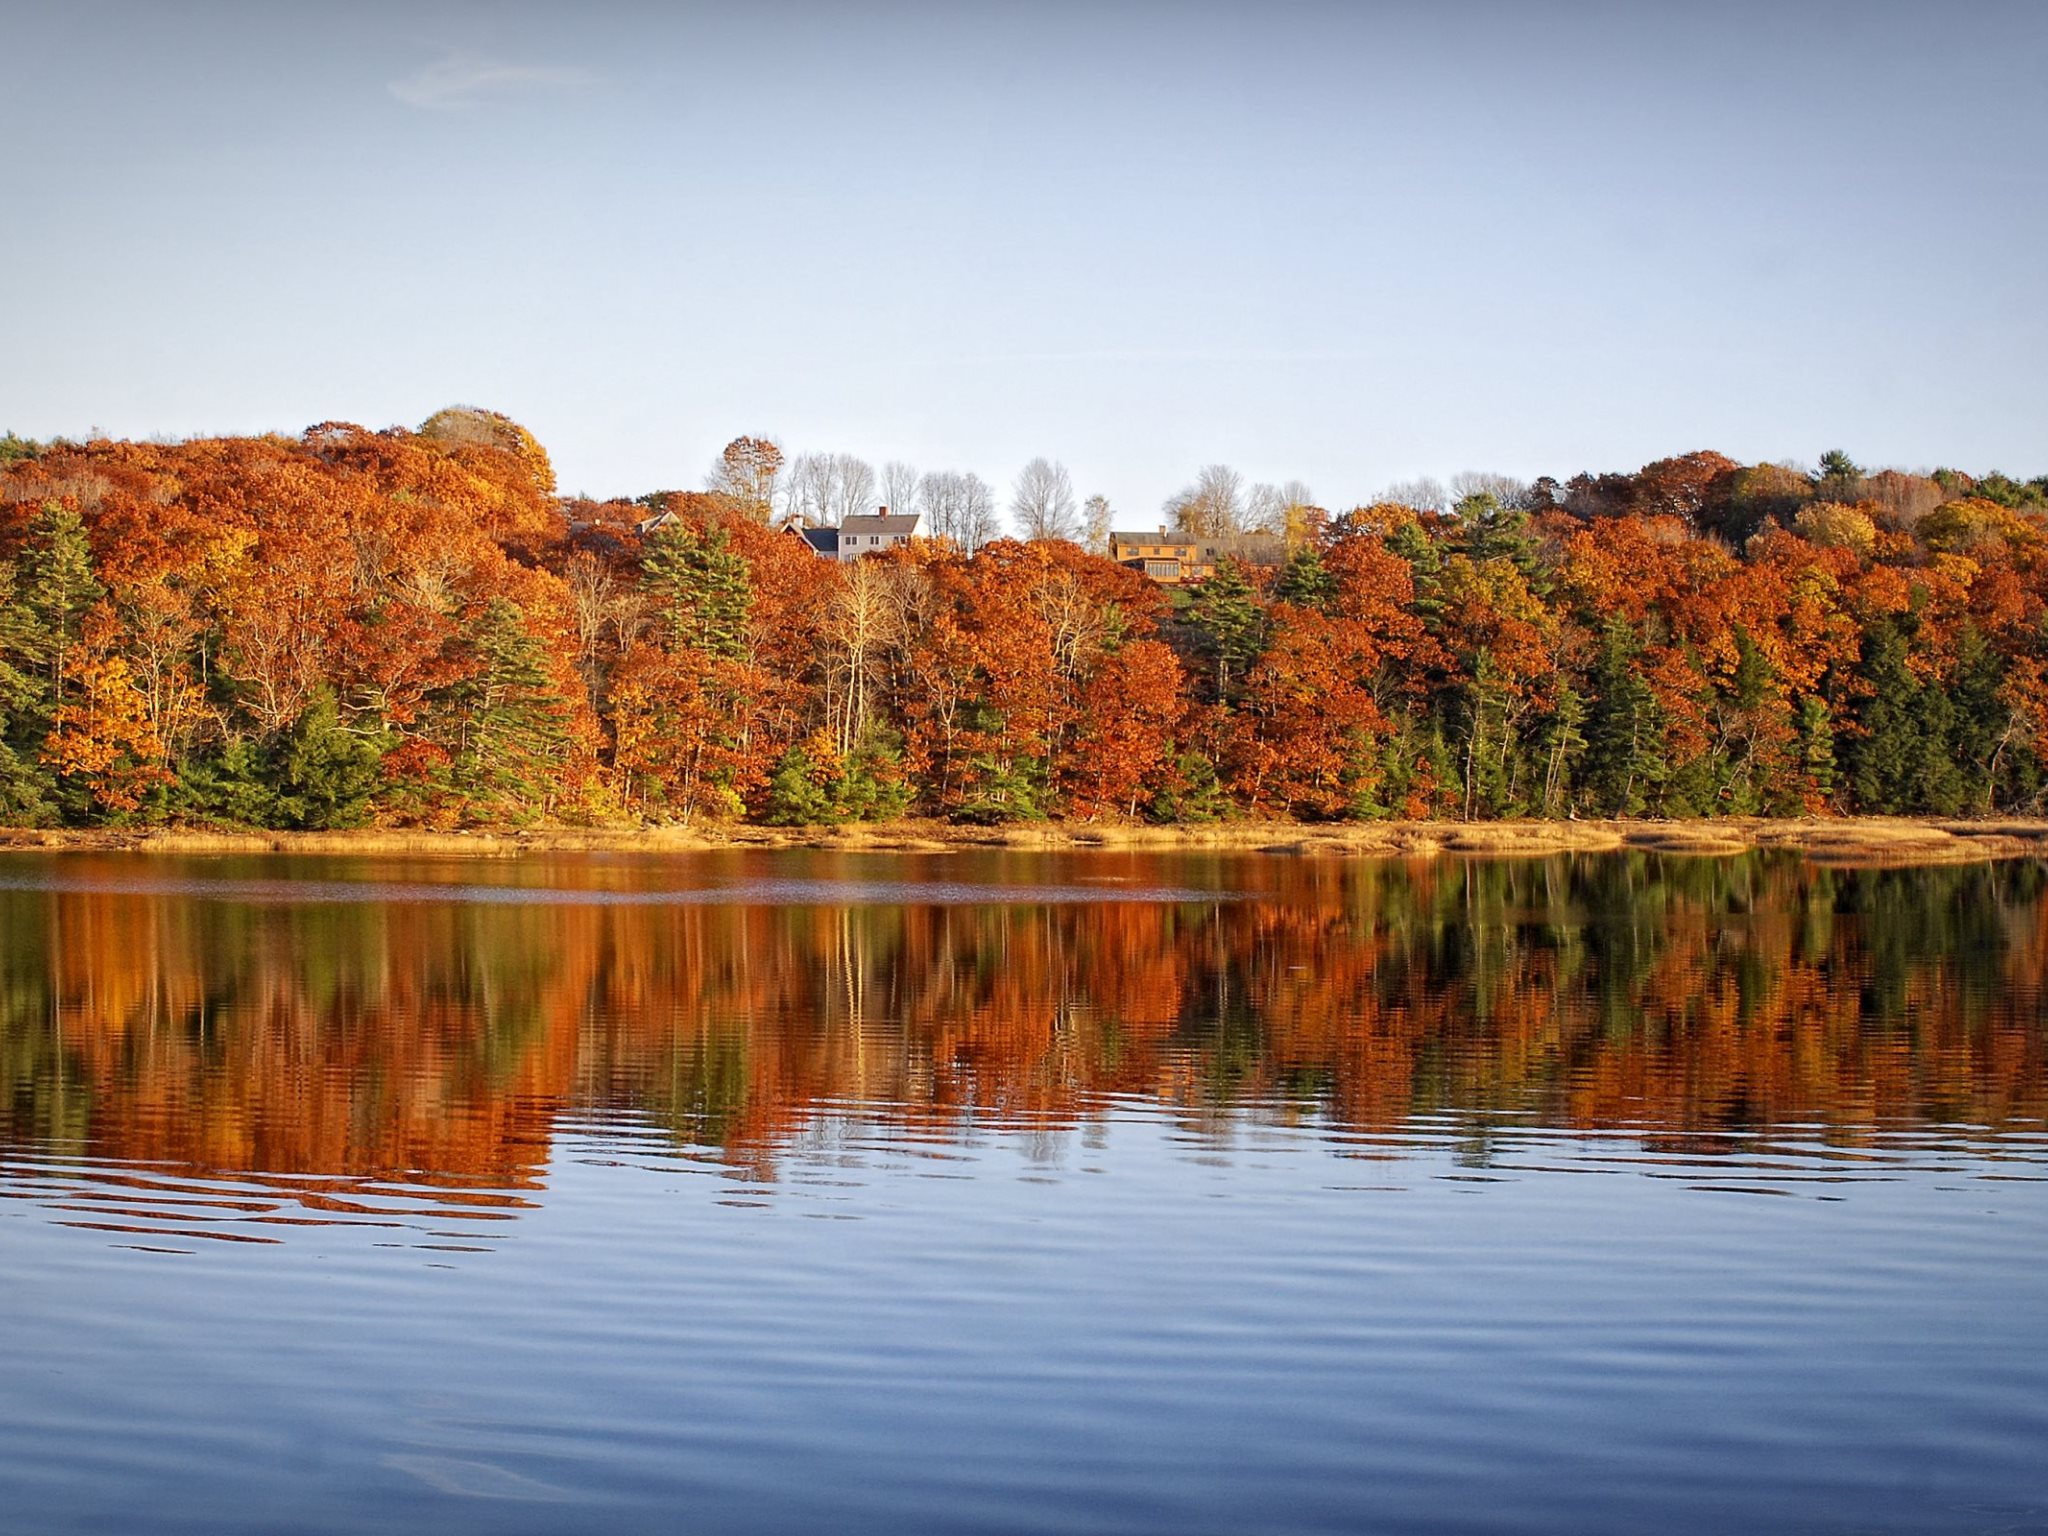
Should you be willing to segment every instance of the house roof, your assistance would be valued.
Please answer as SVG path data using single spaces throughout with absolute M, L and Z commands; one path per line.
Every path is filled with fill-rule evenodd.
M 877 535 L 882 534 L 914 535 L 922 530 L 923 518 L 922 513 L 881 513 L 849 516 L 842 520 L 839 532 L 845 534 Z
M 800 530 L 801 536 L 814 552 L 822 556 L 835 556 L 839 553 L 840 531 L 835 528 L 813 528 Z
M 1111 534 L 1113 548 L 1121 549 L 1142 546 L 1162 548 L 1207 559 L 1235 556 L 1257 563 L 1276 562 L 1284 552 L 1285 541 L 1277 534 L 1258 532 L 1196 536 L 1149 530 L 1136 532 L 1118 531 Z

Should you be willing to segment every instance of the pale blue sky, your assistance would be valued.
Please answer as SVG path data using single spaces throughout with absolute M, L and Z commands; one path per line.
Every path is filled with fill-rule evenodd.
M 1230 462 L 1252 479 L 1304 478 L 1334 507 L 1413 474 L 1623 469 L 1690 448 L 1807 461 L 1834 445 L 1869 463 L 2048 471 L 2048 4 L 899 5 L 71 4 L 9 7 L 4 130 L 9 176 L 0 264 L 12 302 L 0 339 L 0 425 L 37 436 L 299 429 L 319 419 L 412 423 L 451 401 L 506 410 L 550 447 L 565 489 L 604 495 L 695 484 L 737 432 L 772 432 L 788 446 L 977 471 L 1003 489 L 1031 455 L 1059 457 L 1135 526 L 1205 462 Z

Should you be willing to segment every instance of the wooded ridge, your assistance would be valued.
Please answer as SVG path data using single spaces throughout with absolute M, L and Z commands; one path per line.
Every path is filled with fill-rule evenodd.
M 1215 471 L 1168 508 L 1191 535 L 1271 531 L 1285 557 L 1272 567 L 1223 558 L 1208 579 L 1172 588 L 1081 546 L 1107 540 L 1106 505 L 1079 521 L 1057 465 L 1018 487 L 1023 541 L 930 518 L 936 536 L 859 559 L 819 558 L 772 442 L 736 439 L 706 489 L 603 503 L 557 496 L 546 453 L 523 428 L 490 412 L 458 408 L 407 432 L 326 423 L 299 436 L 40 444 L 0 437 L 0 825 L 203 825 L 292 828 L 871 822 L 916 815 L 953 822 L 1459 819 L 2038 813 L 2048 748 L 2048 479 L 1866 471 L 1833 453 L 1813 472 L 1698 453 L 1564 483 L 1501 481 L 1331 513 L 1296 497 L 1201 499 Z

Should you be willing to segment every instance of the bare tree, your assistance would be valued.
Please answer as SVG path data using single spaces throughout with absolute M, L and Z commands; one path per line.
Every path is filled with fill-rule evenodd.
M 784 461 L 782 450 L 771 438 L 744 435 L 730 442 L 713 465 L 707 479 L 707 489 L 746 515 L 765 522 L 770 517 L 776 496 L 776 483 Z
M 1372 499 L 1377 503 L 1388 503 L 1410 507 L 1419 510 L 1444 512 L 1449 510 L 1451 498 L 1443 484 L 1434 478 L 1425 476 L 1388 485 Z
M 1532 503 L 1532 490 L 1527 483 L 1512 476 L 1491 472 L 1466 471 L 1453 476 L 1448 489 L 1454 505 L 1476 495 L 1490 496 L 1503 509 L 1528 510 Z
M 876 482 L 873 467 L 850 454 L 803 454 L 791 462 L 787 475 L 784 499 L 784 514 L 795 516 L 807 526 L 836 526 L 848 516 L 868 512 L 873 508 Z
M 949 540 L 964 553 L 971 553 L 997 534 L 997 512 L 993 490 L 973 472 L 939 471 L 925 474 L 919 482 L 917 506 L 924 513 L 932 536 Z
M 1301 480 L 1291 480 L 1277 486 L 1264 483 L 1254 485 L 1245 495 L 1243 518 L 1246 529 L 1298 539 L 1305 533 L 1309 514 L 1317 509 L 1312 490 Z
M 1011 510 L 1021 536 L 1028 540 L 1049 539 L 1075 540 L 1081 532 L 1070 474 L 1062 464 L 1038 456 L 1030 461 L 1019 474 L 1014 489 Z
M 1184 488 L 1166 501 L 1164 508 L 1174 527 L 1182 533 L 1197 537 L 1232 534 L 1243 530 L 1245 523 L 1245 514 L 1242 477 L 1228 466 L 1218 464 L 1204 467 L 1193 485 Z
M 1084 547 L 1092 554 L 1108 555 L 1114 515 L 1108 499 L 1099 493 L 1087 497 L 1082 509 Z
M 846 568 L 846 579 L 827 611 L 824 630 L 828 644 L 826 675 L 828 720 L 839 752 L 850 752 L 865 732 L 871 715 L 875 675 L 883 660 L 883 648 L 902 624 L 897 587 L 883 563 L 862 560 Z
M 899 460 L 891 460 L 883 466 L 881 473 L 881 490 L 883 504 L 893 512 L 909 512 L 915 509 L 919 475 L 914 466 Z
M 805 453 L 792 459 L 782 480 L 782 510 L 785 517 L 794 518 L 805 526 L 815 526 L 824 522 L 829 501 L 832 470 L 830 455 Z
M 836 466 L 835 491 L 831 506 L 834 523 L 843 522 L 847 517 L 872 512 L 876 504 L 876 479 L 873 467 L 854 455 L 840 454 L 834 456 Z

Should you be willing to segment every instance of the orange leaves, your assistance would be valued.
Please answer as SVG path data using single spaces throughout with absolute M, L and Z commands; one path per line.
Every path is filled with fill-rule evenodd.
M 1557 637 L 1556 618 L 1530 590 L 1521 572 L 1508 560 L 1496 559 L 1478 563 L 1459 553 L 1447 560 L 1438 584 L 1446 642 L 1456 650 L 1469 668 L 1481 652 L 1486 653 L 1508 692 L 1519 697 L 1541 693 L 1555 672 L 1552 653 Z
M 1323 818 L 1339 817 L 1370 802 L 1377 777 L 1376 752 L 1388 726 L 1369 688 L 1386 654 L 1368 622 L 1280 604 L 1266 649 L 1247 678 L 1243 718 L 1232 760 L 1253 811 Z
M 1169 764 L 1182 713 L 1186 682 L 1180 663 L 1169 647 L 1155 640 L 1137 640 L 1123 646 L 1101 662 L 1083 688 L 1075 747 L 1064 766 L 1063 780 L 1075 810 L 1087 818 L 1106 813 L 1133 817 L 1144 793 Z
M 128 660 L 112 648 L 114 627 L 111 615 L 102 609 L 88 626 L 88 635 L 72 670 L 72 692 L 58 704 L 53 728 L 43 746 L 42 759 L 62 778 L 83 782 L 97 808 L 117 813 L 135 811 L 148 789 L 171 778 L 160 765 L 164 750 Z

